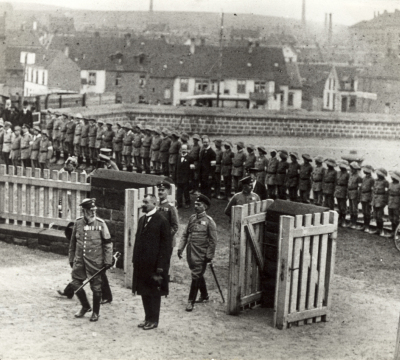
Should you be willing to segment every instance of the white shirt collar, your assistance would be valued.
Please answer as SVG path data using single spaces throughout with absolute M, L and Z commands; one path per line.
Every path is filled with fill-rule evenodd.
M 154 209 L 147 213 L 146 212 L 146 216 L 150 217 L 151 216 L 155 214 L 157 210 L 157 208 L 154 208 Z

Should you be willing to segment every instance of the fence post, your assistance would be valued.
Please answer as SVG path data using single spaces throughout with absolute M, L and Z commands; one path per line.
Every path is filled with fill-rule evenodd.
M 124 231 L 124 263 L 125 283 L 125 287 L 131 288 L 132 284 L 133 267 L 132 260 L 133 251 L 136 233 L 137 229 L 138 217 L 138 189 L 125 189 L 125 208 Z

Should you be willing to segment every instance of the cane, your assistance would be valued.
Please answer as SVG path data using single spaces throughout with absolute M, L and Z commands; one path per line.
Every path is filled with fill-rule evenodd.
M 102 272 L 106 270 L 106 266 L 105 266 L 99 270 L 82 284 L 74 293 L 76 294 L 88 284 L 91 280 Z M 118 260 L 121 256 L 121 254 L 120 252 L 116 252 L 113 256 L 114 260 L 114 264 L 113 264 L 112 268 L 115 268 Z
M 221 289 L 215 273 L 214 268 L 212 262 L 209 263 L 209 264 L 211 272 L 212 272 L 214 278 L 220 294 L 222 298 L 223 303 L 225 303 L 225 300 Z

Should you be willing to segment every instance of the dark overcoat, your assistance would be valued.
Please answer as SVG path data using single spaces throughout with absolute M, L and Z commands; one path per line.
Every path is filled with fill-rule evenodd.
M 172 249 L 172 237 L 169 223 L 163 215 L 156 211 L 144 229 L 145 216 L 142 216 L 139 220 L 132 260 L 134 269 L 133 271 L 132 292 L 141 295 L 149 296 L 164 295 L 168 295 L 168 277 L 171 253 Z M 163 269 L 161 284 L 158 284 L 153 278 L 156 274 L 158 268 Z

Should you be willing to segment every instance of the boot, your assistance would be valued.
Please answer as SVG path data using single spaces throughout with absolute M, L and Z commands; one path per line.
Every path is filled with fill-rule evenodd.
M 93 310 L 92 315 L 90 319 L 91 322 L 95 322 L 98 321 L 99 317 L 100 306 L 101 298 L 101 294 L 93 293 Z
M 65 288 L 63 291 L 57 290 L 58 294 L 62 296 L 66 296 L 68 299 L 72 299 L 74 295 L 74 291 L 72 285 L 69 283 Z
M 364 225 L 364 230 L 362 230 L 366 233 L 370 233 L 369 225 Z
M 392 233 L 387 234 L 384 230 L 383 227 L 381 230 L 380 228 L 379 236 L 383 237 L 388 238 L 392 237 Z
M 370 234 L 374 234 L 374 235 L 379 233 L 379 231 L 378 227 L 374 229 L 375 230 L 371 229 L 369 231 Z
M 189 296 L 188 300 L 188 304 L 186 308 L 186 311 L 191 312 L 194 308 L 194 304 L 196 301 L 197 294 L 199 289 L 199 283 L 198 279 L 192 279 L 192 281 Z
M 346 219 L 346 215 L 343 215 L 342 218 L 342 227 L 345 228 L 349 227 L 349 225 L 347 223 Z
M 204 277 L 203 276 L 200 280 L 199 278 L 199 284 L 200 296 L 199 300 L 195 301 L 198 303 L 201 303 L 209 300 L 209 297 L 205 281 Z
M 80 318 L 84 316 L 87 312 L 91 311 L 90 305 L 87 298 L 86 294 L 84 290 L 80 290 L 76 295 L 78 298 L 82 306 L 81 310 L 75 314 L 76 319 L 77 318 Z

